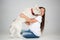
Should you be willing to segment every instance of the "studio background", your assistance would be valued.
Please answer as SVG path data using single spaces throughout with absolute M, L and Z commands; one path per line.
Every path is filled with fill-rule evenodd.
M 60 35 L 60 0 L 0 0 L 0 34 L 8 34 L 9 32 L 9 27 L 13 19 L 15 19 L 18 15 L 19 13 L 20 15 L 20 12 L 27 8 L 34 7 L 35 5 L 42 6 L 46 8 L 45 19 L 45 26 L 44 30 L 43 35 Z

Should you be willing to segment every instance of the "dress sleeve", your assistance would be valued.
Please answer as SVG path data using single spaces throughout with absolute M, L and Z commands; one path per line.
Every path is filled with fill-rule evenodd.
M 38 16 L 35 18 L 38 22 L 42 22 L 42 16 Z

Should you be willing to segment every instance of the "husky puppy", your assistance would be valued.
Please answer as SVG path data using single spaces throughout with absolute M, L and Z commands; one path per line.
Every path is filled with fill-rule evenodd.
M 20 17 L 20 13 L 17 18 L 11 23 L 10 32 L 11 35 L 9 36 L 16 37 L 14 36 L 19 37 L 21 36 L 20 33 L 22 29 L 22 23 L 26 21 L 25 19 Z M 34 17 L 36 16 L 32 15 L 31 10 L 31 8 L 28 9 L 23 11 L 22 13 L 28 17 L 31 18 L 36 18 Z M 37 14 L 40 12 L 38 10 L 40 9 L 33 8 L 34 13 Z

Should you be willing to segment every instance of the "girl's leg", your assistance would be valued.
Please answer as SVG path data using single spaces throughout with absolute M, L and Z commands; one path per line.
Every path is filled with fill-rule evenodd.
M 23 37 L 28 38 L 39 38 L 39 36 L 37 36 L 32 32 L 29 30 L 27 31 L 25 31 L 22 33 Z

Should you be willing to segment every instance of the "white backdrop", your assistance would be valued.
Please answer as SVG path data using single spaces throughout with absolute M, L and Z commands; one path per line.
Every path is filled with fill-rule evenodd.
M 0 19 L 0 33 L 7 33 L 9 30 L 10 22 L 11 24 L 12 20 L 16 18 L 20 12 L 27 8 L 32 7 L 36 6 L 34 5 L 42 6 L 46 8 L 46 18 L 45 22 L 46 20 L 45 24 L 44 35 L 49 34 L 59 34 L 60 36 L 60 16 L 59 18 L 60 14 L 60 11 L 59 13 L 60 9 L 60 5 L 59 2 L 60 0 L 0 0 L 1 5 L 0 8 L 1 8 L 0 17 L 1 21 Z

